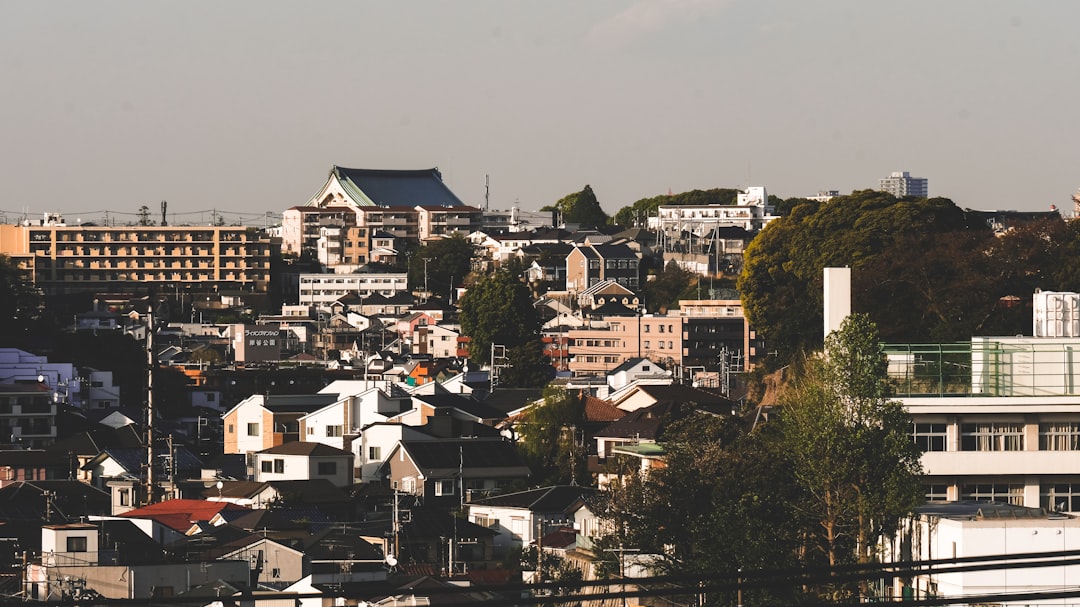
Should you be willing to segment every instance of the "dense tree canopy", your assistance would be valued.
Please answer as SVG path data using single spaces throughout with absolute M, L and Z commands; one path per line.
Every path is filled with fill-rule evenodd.
M 647 217 L 656 215 L 658 207 L 662 205 L 732 205 L 736 203 L 739 189 L 716 188 L 708 190 L 693 190 L 676 194 L 670 194 L 641 199 L 628 206 L 621 208 L 614 217 L 614 223 L 624 227 L 644 226 Z
M 993 240 L 993 233 L 982 220 L 977 220 L 946 199 L 898 199 L 886 193 L 867 190 L 834 198 L 827 203 L 807 201 L 792 208 L 787 216 L 770 223 L 747 247 L 743 272 L 738 283 L 748 317 L 767 342 L 767 349 L 779 352 L 781 361 L 789 360 L 795 352 L 821 346 L 823 321 L 822 270 L 826 267 L 851 267 L 853 276 L 853 309 L 870 313 L 886 337 L 904 335 L 909 342 L 929 338 L 932 333 L 952 339 L 971 337 L 965 331 L 976 322 L 950 323 L 934 328 L 913 315 L 934 307 L 934 302 L 955 312 L 949 301 L 955 297 L 983 297 L 957 282 L 944 267 L 954 267 L 956 272 L 977 279 L 981 262 Z M 997 297 L 986 296 L 982 312 L 970 312 L 971 318 L 981 317 L 996 304 Z M 926 252 L 922 265 L 890 261 L 903 256 L 916 256 Z M 930 245 L 940 245 L 946 249 L 931 255 Z M 919 272 L 933 262 L 938 272 Z M 909 299 L 920 292 L 922 299 Z
M 783 393 L 776 420 L 751 429 L 739 416 L 722 416 L 696 411 L 670 422 L 661 437 L 666 465 L 643 474 L 635 459 L 608 465 L 623 475 L 603 491 L 595 509 L 613 522 L 610 532 L 598 544 L 600 554 L 628 547 L 659 556 L 658 573 L 695 573 L 734 578 L 739 570 L 771 570 L 871 562 L 878 539 L 890 536 L 902 516 L 921 501 L 919 451 L 908 435 L 910 420 L 899 403 L 889 400 L 884 365 L 875 328 L 865 315 L 853 315 L 829 340 L 827 352 L 795 367 L 793 386 Z M 747 604 L 795 604 L 793 584 L 766 588 L 744 597 Z M 806 588 L 812 597 L 848 597 L 869 589 L 849 584 L 822 584 Z M 733 596 L 714 596 L 715 604 L 731 604 Z
M 423 289 L 425 281 L 425 264 L 428 291 L 433 295 L 449 298 L 452 285 L 461 285 L 471 270 L 475 247 L 459 232 L 449 237 L 427 241 L 414 253 L 409 258 L 408 272 L 410 286 Z
M 688 294 L 688 290 L 697 284 L 700 276 L 679 266 L 675 261 L 670 261 L 664 269 L 645 284 L 643 291 L 646 308 L 649 312 L 657 313 L 674 306 L 677 302 Z
M 584 429 L 584 405 L 583 398 L 562 388 L 550 386 L 545 388 L 543 402 L 528 409 L 514 426 L 519 437 L 518 446 L 532 473 L 531 484 L 538 486 L 565 485 L 573 483 L 588 484 L 589 474 L 586 468 L 585 450 L 578 440 L 579 435 Z
M 523 344 L 538 339 L 540 323 L 539 314 L 533 306 L 529 289 L 518 276 L 503 268 L 476 281 L 468 290 L 459 303 L 462 331 L 472 339 L 469 344 L 470 358 L 477 361 L 489 361 L 492 343 L 510 347 Z
M 553 205 L 543 207 L 541 211 L 557 210 L 562 216 L 562 220 L 567 224 L 576 224 L 581 228 L 594 228 L 608 224 L 608 217 L 601 207 L 590 185 L 586 185 L 581 191 L 566 195 Z

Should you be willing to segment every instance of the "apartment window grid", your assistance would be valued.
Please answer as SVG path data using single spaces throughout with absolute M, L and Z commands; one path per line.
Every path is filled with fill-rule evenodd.
M 1001 502 L 1019 506 L 1024 506 L 1024 484 L 1013 484 L 997 483 L 995 484 L 980 484 L 964 485 L 961 489 L 961 500 L 976 500 Z
M 1069 512 L 1080 512 L 1080 483 L 1055 483 L 1041 486 L 1040 495 L 1040 506 L 1048 511 Z
M 961 451 L 1024 451 L 1024 423 L 998 422 L 961 423 Z
M 1039 424 L 1039 449 L 1045 451 L 1069 451 L 1080 450 L 1080 422 L 1051 422 Z
M 947 450 L 947 423 L 912 423 L 912 437 L 914 442 L 925 452 L 943 452 Z

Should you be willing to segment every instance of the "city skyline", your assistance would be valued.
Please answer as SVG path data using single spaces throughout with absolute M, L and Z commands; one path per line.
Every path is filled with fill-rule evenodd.
M 598 1 L 592 2 L 309 4 L 239 2 L 200 11 L 185 3 L 15 3 L 3 7 L 0 72 L 5 84 L 0 211 L 9 219 L 61 211 L 67 219 L 104 210 L 133 216 L 145 204 L 156 220 L 160 200 L 168 200 L 170 213 L 220 212 L 255 216 L 306 203 L 324 182 L 331 166 L 395 169 L 439 168 L 447 185 L 467 204 L 484 206 L 485 176 L 490 180 L 490 208 L 535 210 L 589 184 L 609 215 L 641 198 L 696 189 L 762 186 L 781 198 L 872 188 L 896 170 L 928 179 L 930 195 L 947 197 L 963 208 L 1071 211 L 1070 197 L 1080 186 L 1076 145 L 1076 86 L 1069 77 L 1080 43 L 1069 27 L 1080 17 L 1080 5 L 1064 2 L 910 2 L 900 7 L 848 1 L 814 3 L 711 0 Z

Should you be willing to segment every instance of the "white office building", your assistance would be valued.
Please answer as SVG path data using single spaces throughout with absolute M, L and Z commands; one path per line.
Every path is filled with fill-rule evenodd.
M 343 274 L 301 274 L 299 278 L 299 306 L 312 306 L 325 310 L 334 302 L 348 294 L 355 294 L 362 298 L 375 294 L 379 294 L 388 297 L 407 290 L 407 273 L 365 273 Z

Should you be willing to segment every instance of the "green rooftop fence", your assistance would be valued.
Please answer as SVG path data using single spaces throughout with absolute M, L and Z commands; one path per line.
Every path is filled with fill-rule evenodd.
M 980 396 L 1003 397 L 1080 395 L 1076 380 L 1080 372 L 1080 339 L 1068 340 L 1023 337 L 1011 338 L 974 338 L 971 342 L 939 344 L 883 344 L 882 348 L 889 361 L 888 372 L 896 396 Z

